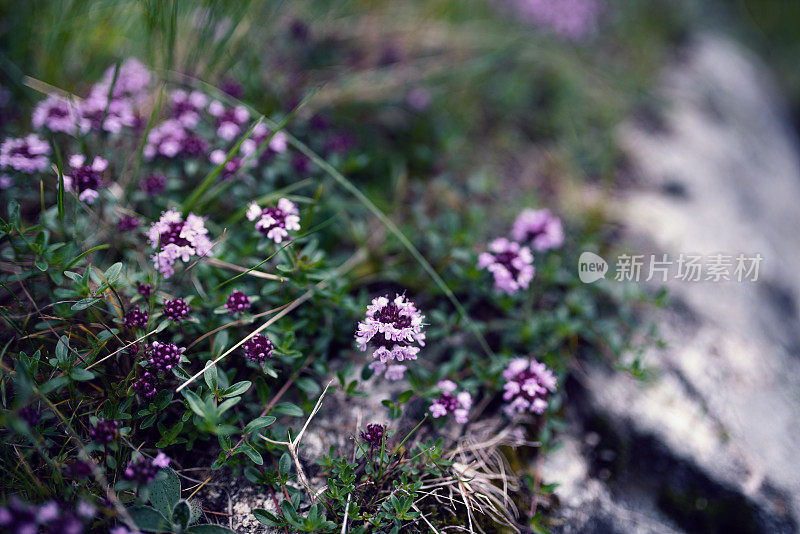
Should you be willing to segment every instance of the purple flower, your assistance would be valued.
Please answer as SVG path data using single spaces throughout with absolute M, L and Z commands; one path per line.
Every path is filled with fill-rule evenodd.
M 288 237 L 288 230 L 296 231 L 300 229 L 298 211 L 296 205 L 287 199 L 281 198 L 278 202 L 277 207 L 269 207 L 262 209 L 254 202 L 249 205 L 246 214 L 249 221 L 256 221 L 255 228 L 265 236 L 278 244 Z
M 244 127 L 250 119 L 250 114 L 245 106 L 226 107 L 220 102 L 215 100 L 210 103 L 208 107 L 209 113 L 216 118 L 217 135 L 227 141 L 231 141 L 243 133 Z
M 48 156 L 51 151 L 49 144 L 38 137 L 34 134 L 30 134 L 23 138 L 7 138 L 0 146 L 0 168 L 5 168 L 9 167 L 25 174 L 31 174 L 44 171 L 48 168 L 49 162 Z
M 192 256 L 205 256 L 211 254 L 212 243 L 208 238 L 203 218 L 190 213 L 185 221 L 179 212 L 171 210 L 162 213 L 161 218 L 151 226 L 148 235 L 151 244 L 156 250 L 152 258 L 156 268 L 165 278 L 169 278 L 174 272 L 174 265 L 179 259 L 187 263 Z
M 149 371 L 145 370 L 142 375 L 134 382 L 133 386 L 136 393 L 145 398 L 149 399 L 155 396 L 157 392 L 156 383 L 157 377 Z
M 244 312 L 250 308 L 250 299 L 247 295 L 235 289 L 229 296 L 224 307 L 233 315 Z
M 426 89 L 422 87 L 416 87 L 411 89 L 407 95 L 406 100 L 407 105 L 413 110 L 418 112 L 423 111 L 430 106 L 432 99 L 430 92 Z
M 170 459 L 160 451 L 154 459 L 148 459 L 143 456 L 140 456 L 129 462 L 125 469 L 124 474 L 125 479 L 134 482 L 139 485 L 147 484 L 153 481 L 157 477 L 159 469 L 165 468 L 169 465 Z
M 180 364 L 181 356 L 186 348 L 180 348 L 173 343 L 162 343 L 155 341 L 148 345 L 145 356 L 145 362 L 148 368 L 158 373 L 170 372 L 173 368 Z
M 247 167 L 251 166 L 251 161 L 250 161 L 238 156 L 234 156 L 226 163 L 225 163 L 221 173 L 222 179 L 229 179 L 235 175 L 243 166 Z M 217 149 L 212 152 L 209 157 L 210 162 L 216 165 L 219 165 L 224 163 L 227 156 L 224 151 Z
M 365 431 L 360 432 L 361 437 L 365 442 L 369 443 L 372 448 L 378 448 L 382 446 L 386 428 L 384 425 L 376 424 L 368 424 Z
M 252 133 L 248 139 L 244 140 L 241 146 L 241 153 L 246 157 L 254 154 L 261 145 L 269 138 L 271 132 L 263 123 L 258 123 L 254 128 Z M 287 152 L 288 144 L 288 136 L 282 131 L 278 131 L 271 138 L 263 155 L 268 156 L 272 154 Z
M 510 294 L 514 294 L 521 289 L 527 288 L 534 276 L 533 256 L 528 247 L 522 246 L 518 243 L 504 238 L 498 238 L 490 243 L 488 252 L 482 253 L 479 257 L 477 268 L 486 269 L 494 275 L 496 289 Z
M 433 401 L 429 409 L 433 418 L 443 417 L 450 413 L 454 414 L 457 423 L 464 424 L 468 422 L 468 413 L 472 403 L 472 398 L 469 392 L 463 391 L 456 394 L 457 387 L 455 383 L 449 380 L 442 380 L 436 385 L 442 392 L 441 396 Z
M 516 413 L 530 412 L 537 414 L 543 413 L 547 406 L 549 394 L 555 391 L 557 383 L 554 375 L 543 363 L 539 363 L 535 359 L 517 358 L 512 360 L 503 372 L 505 380 L 503 399 L 507 403 L 503 410 L 510 416 Z
M 129 215 L 125 215 L 117 222 L 117 227 L 118 231 L 123 232 L 128 232 L 136 230 L 139 226 L 140 222 L 137 218 Z
M 81 132 L 95 131 L 100 132 L 119 133 L 124 128 L 134 127 L 139 123 L 130 100 L 119 98 L 114 98 L 109 102 L 106 87 L 99 90 L 95 87 L 87 98 L 79 104 L 78 111 L 80 116 L 79 123 Z
M 82 522 L 72 511 L 62 509 L 57 502 L 49 501 L 39 506 L 24 503 L 16 497 L 11 497 L 6 506 L 0 508 L 0 531 L 16 534 L 82 534 L 84 527 Z
M 87 479 L 92 474 L 93 466 L 92 464 L 81 459 L 77 459 L 66 465 L 66 477 L 76 480 L 80 480 Z
M 101 444 L 107 444 L 112 442 L 116 439 L 118 430 L 118 421 L 100 418 L 95 425 L 89 431 L 90 438 L 94 441 Z
M 296 153 L 292 156 L 291 163 L 292 167 L 296 173 L 302 176 L 308 175 L 311 171 L 311 160 L 304 154 L 300 153 Z
M 90 204 L 99 196 L 98 191 L 103 184 L 102 174 L 108 165 L 107 161 L 99 157 L 95 157 L 91 164 L 86 164 L 86 157 L 80 154 L 76 154 L 69 157 L 69 164 L 72 169 L 69 176 L 64 175 L 64 184 L 65 188 L 72 191 L 77 194 L 79 199 Z
M 244 353 L 247 358 L 254 362 L 259 363 L 263 362 L 266 358 L 270 357 L 273 349 L 273 345 L 267 337 L 261 334 L 257 334 L 244 343 Z
M 230 78 L 227 78 L 222 81 L 221 86 L 222 91 L 236 99 L 241 99 L 244 94 L 244 89 L 242 85 L 235 80 Z
M 149 196 L 156 196 L 165 190 L 167 180 L 166 176 L 154 173 L 149 175 L 140 182 L 140 188 Z
M 531 24 L 541 27 L 566 39 L 578 40 L 595 31 L 602 6 L 599 0 L 510 0 L 511 7 L 517 12 L 517 16 Z
M 366 351 L 368 346 L 373 350 L 372 355 L 375 361 L 369 366 L 378 373 L 384 373 L 388 380 L 400 380 L 406 369 L 405 365 L 394 363 L 406 360 L 415 360 L 420 349 L 424 345 L 425 335 L 423 331 L 423 316 L 411 301 L 398 294 L 394 300 L 389 300 L 388 295 L 374 298 L 367 308 L 365 319 L 358 324 L 355 340 L 360 350 Z
M 19 410 L 19 417 L 27 423 L 29 427 L 34 427 L 38 425 L 41 419 L 41 412 L 33 406 L 27 405 L 29 406 L 25 406 Z
M 164 315 L 173 321 L 178 322 L 187 317 L 190 311 L 190 307 L 185 300 L 178 298 L 165 301 L 163 309 Z
M 140 311 L 138 306 L 131 310 L 125 315 L 123 321 L 125 328 L 129 329 L 144 328 L 147 326 L 148 319 L 148 315 L 147 311 Z
M 116 81 L 114 81 L 115 66 L 109 67 L 105 72 L 101 81 L 92 88 L 92 92 L 107 96 L 112 83 L 114 84 L 112 99 L 128 99 L 137 104 L 144 100 L 154 77 L 150 70 L 136 58 L 128 58 L 120 65 Z
M 137 282 L 136 286 L 137 288 L 137 292 L 146 298 L 149 298 L 153 291 L 153 287 L 150 283 L 145 283 Z
M 168 119 L 151 129 L 148 135 L 146 144 L 143 152 L 145 159 L 150 160 L 158 156 L 167 158 L 186 157 L 197 157 L 206 153 L 206 143 L 195 134 L 187 130 L 178 120 Z
M 208 104 L 208 97 L 204 94 L 196 90 L 189 93 L 182 90 L 174 90 L 170 96 L 171 102 L 171 113 L 173 118 L 187 128 L 194 128 L 199 122 L 202 117 L 202 113 Z
M 51 95 L 37 105 L 32 114 L 32 123 L 35 129 L 45 128 L 53 132 L 62 132 L 73 135 L 77 132 L 78 119 L 78 115 L 72 102 L 66 98 L 55 95 Z
M 522 211 L 513 223 L 511 234 L 512 239 L 521 243 L 529 243 L 534 250 L 541 251 L 560 247 L 565 239 L 561 220 L 547 209 L 539 210 L 527 209 Z

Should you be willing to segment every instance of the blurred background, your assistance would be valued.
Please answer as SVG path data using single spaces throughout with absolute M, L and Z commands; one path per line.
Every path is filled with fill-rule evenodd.
M 795 458 L 800 437 L 800 279 L 796 276 L 800 258 L 800 168 L 797 139 L 800 114 L 800 3 L 788 0 L 696 1 L 640 0 L 215 1 L 4 1 L 0 1 L 0 129 L 5 133 L 25 119 L 48 86 L 79 94 L 122 58 L 137 57 L 168 81 L 190 76 L 221 88 L 268 116 L 287 112 L 312 93 L 302 115 L 324 117 L 344 133 L 334 142 L 359 145 L 359 155 L 344 162 L 342 170 L 379 203 L 381 190 L 402 180 L 425 208 L 448 211 L 452 184 L 468 184 L 473 199 L 507 221 L 521 204 L 545 204 L 565 215 L 579 232 L 606 244 L 605 254 L 760 253 L 764 258 L 758 282 L 744 284 L 667 282 L 669 305 L 651 313 L 665 342 L 646 353 L 647 381 L 586 362 L 567 385 L 567 421 L 558 447 L 543 459 L 544 482 L 559 484 L 545 507 L 557 532 L 796 532 L 800 523 L 800 465 Z M 644 287 L 655 295 L 663 283 Z

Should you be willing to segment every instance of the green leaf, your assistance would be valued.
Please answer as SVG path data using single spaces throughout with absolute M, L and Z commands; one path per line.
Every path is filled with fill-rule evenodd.
M 263 459 L 260 453 L 253 448 L 249 443 L 243 443 L 239 446 L 238 450 L 243 453 L 247 455 L 255 464 L 259 465 L 263 465 Z
M 172 526 L 168 520 L 154 508 L 147 506 L 136 506 L 127 509 L 137 527 L 146 532 L 154 532 L 158 533 L 165 532 L 172 532 Z
M 180 525 L 182 529 L 186 529 L 188 527 L 191 516 L 191 509 L 186 501 L 180 501 L 173 510 L 172 517 L 172 521 Z
M 248 381 L 242 381 L 228 387 L 220 396 L 220 398 L 223 398 L 241 395 L 247 391 L 248 391 L 252 384 L 252 382 Z
M 115 282 L 120 277 L 122 269 L 122 262 L 117 262 L 110 267 L 106 270 L 104 275 L 107 280 L 109 285 Z
M 289 453 L 283 453 L 279 461 L 278 470 L 282 476 L 286 476 L 289 472 L 291 468 L 291 458 Z
M 299 388 L 303 390 L 309 397 L 313 397 L 317 396 L 321 392 L 321 388 L 316 381 L 308 377 L 304 377 L 299 379 L 295 382 Z
M 204 403 L 197 394 L 190 390 L 187 389 L 183 391 L 184 396 L 188 403 L 191 410 L 196 414 L 202 417 L 205 417 L 205 405 Z
M 212 366 L 207 368 L 204 372 L 204 378 L 207 384 L 212 391 L 216 391 L 218 384 L 218 372 L 216 366 Z
M 171 517 L 173 508 L 180 501 L 181 483 L 175 471 L 168 467 L 165 471 L 167 476 L 158 478 L 150 484 L 150 502 L 155 508 L 159 512 L 165 517 Z
M 304 415 L 303 409 L 294 404 L 290 403 L 279 403 L 273 408 L 273 412 L 279 414 L 286 415 L 294 417 L 303 417 Z
M 261 416 L 249 422 L 244 429 L 244 433 L 246 434 L 255 430 L 269 426 L 273 424 L 277 419 L 273 416 Z
M 253 514 L 259 522 L 267 526 L 279 526 L 283 523 L 275 515 L 268 511 L 264 509 L 253 509 L 252 512 Z
M 73 380 L 80 381 L 87 381 L 91 380 L 95 377 L 94 373 L 83 368 L 75 367 L 70 372 L 70 376 Z
M 407 390 L 403 392 L 398 396 L 398 402 L 401 404 L 407 403 L 409 399 L 413 396 L 414 392 L 413 390 Z
M 91 297 L 82 299 L 71 306 L 71 310 L 76 311 L 84 310 L 100 300 L 100 299 Z

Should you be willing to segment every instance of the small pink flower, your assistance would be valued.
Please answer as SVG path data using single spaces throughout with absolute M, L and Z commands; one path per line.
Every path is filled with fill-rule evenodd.
M 534 250 L 541 251 L 560 247 L 564 240 L 564 233 L 561 220 L 547 209 L 539 210 L 526 209 L 522 211 L 513 223 L 511 234 L 512 239 L 521 243 L 529 243 Z
M 262 209 L 254 202 L 249 205 L 246 214 L 248 220 L 255 221 L 255 228 L 265 236 L 270 239 L 279 244 L 285 239 L 289 238 L 289 231 L 295 231 L 300 230 L 299 217 L 297 208 L 295 204 L 287 199 L 283 198 L 278 201 L 277 207 L 269 207 Z
M 544 364 L 533 359 L 517 358 L 512 360 L 502 374 L 506 380 L 503 398 L 507 402 L 504 411 L 509 415 L 528 412 L 540 414 L 547 408 L 549 395 L 556 390 L 557 382 L 552 372 Z
M 533 256 L 528 247 L 522 246 L 518 243 L 504 238 L 497 238 L 489 244 L 489 251 L 481 254 L 478 260 L 478 268 L 487 270 L 493 274 L 496 288 L 509 294 L 513 294 L 528 287 L 535 274 L 533 263 Z

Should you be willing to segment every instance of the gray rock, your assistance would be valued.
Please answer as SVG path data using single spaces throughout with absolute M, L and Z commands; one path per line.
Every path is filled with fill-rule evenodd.
M 567 514 L 577 521 L 586 510 L 580 499 L 601 503 L 588 525 L 637 502 L 654 522 L 643 531 L 658 532 L 657 528 L 677 528 L 692 532 L 795 532 L 800 521 L 800 358 L 800 319 L 798 315 L 800 248 L 800 166 L 796 140 L 765 70 L 751 54 L 724 38 L 705 34 L 696 38 L 678 62 L 666 68 L 658 86 L 664 110 L 655 129 L 651 121 L 631 120 L 620 129 L 619 140 L 629 158 L 635 179 L 615 208 L 636 254 L 668 254 L 673 261 L 681 254 L 762 254 L 757 282 L 667 280 L 672 304 L 652 316 L 669 347 L 647 355 L 647 363 L 657 374 L 648 384 L 591 364 L 570 389 L 569 405 L 577 406 L 568 438 L 589 464 L 558 492 Z M 555 456 L 544 461 L 549 481 L 577 474 L 557 467 L 563 460 Z M 654 290 L 661 281 L 647 283 Z

